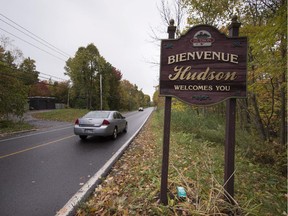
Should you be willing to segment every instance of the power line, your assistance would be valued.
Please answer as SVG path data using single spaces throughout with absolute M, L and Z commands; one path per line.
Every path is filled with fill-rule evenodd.
M 34 36 L 34 37 L 30 36 L 26 33 L 25 33 L 17 28 L 13 26 L 5 21 L 1 19 L 0 20 L 4 22 L 14 28 L 26 35 L 37 41 L 42 44 L 58 53 L 66 57 L 70 57 L 70 54 L 67 53 L 56 47 L 50 43 L 33 33 L 22 26 L 18 24 L 17 23 L 6 16 L 0 13 L 0 17 L 1 16 L 8 20 L 17 26 L 24 30 L 30 34 Z M 38 39 L 33 38 L 35 37 L 38 38 Z M 42 43 L 43 42 L 45 43 Z
M 47 45 L 36 38 L 35 38 L 21 30 L 10 24 L 0 18 L 0 20 L 13 28 L 24 34 L 29 37 L 45 46 L 54 51 L 65 57 L 71 57 L 69 56 L 65 54 L 65 55 L 61 52 L 60 52 L 57 50 L 51 47 L 47 46 Z
M 59 80 L 65 81 L 69 81 L 62 78 L 56 77 L 58 76 L 50 75 L 42 72 L 36 71 L 40 74 L 45 75 L 50 77 L 51 79 L 53 77 Z M 44 78 L 44 77 L 43 76 L 43 78 Z
M 55 82 L 57 81 L 58 82 L 56 79 L 64 81 L 68 81 L 70 80 L 66 80 L 62 78 L 52 75 L 44 73 L 39 71 L 35 71 L 37 74 L 38 72 L 38 77 L 42 78 L 43 79 L 49 80 L 49 79 Z M 3 64 L 2 66 L 1 64 L 1 67 L 5 67 L 17 72 L 17 71 L 21 72 L 21 70 L 17 68 L 14 68 L 8 65 Z M 0 75 L 4 73 L 6 74 L 8 73 L 0 70 Z M 13 75 L 13 77 L 18 78 L 22 79 L 20 78 L 22 77 L 18 77 Z M 47 76 L 49 77 L 44 77 Z M 11 74 L 10 76 L 12 76 Z M 55 79 L 52 79 L 53 78 Z
M 16 35 L 5 30 L 0 27 L 1 30 L 13 36 L 26 43 L 46 53 L 62 61 L 66 62 L 67 61 L 63 59 L 43 49 L 23 39 L 17 36 Z

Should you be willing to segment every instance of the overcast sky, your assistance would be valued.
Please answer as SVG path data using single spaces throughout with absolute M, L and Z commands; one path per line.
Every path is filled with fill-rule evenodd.
M 160 5 L 161 0 L 24 0 L 0 0 L 1 5 L 0 14 L 0 35 L 9 37 L 15 46 L 23 52 L 25 58 L 30 57 L 36 61 L 36 66 L 38 71 L 67 80 L 70 78 L 64 75 L 64 71 L 65 61 L 68 59 L 67 54 L 73 58 L 75 53 L 80 46 L 86 47 L 89 43 L 93 43 L 98 49 L 101 55 L 110 63 L 123 73 L 123 79 L 129 80 L 132 84 L 136 84 L 144 93 L 152 96 L 154 92 L 154 86 L 158 85 L 159 67 L 148 62 L 159 61 L 160 48 L 155 43 L 151 43 L 151 27 L 155 30 L 162 32 L 161 38 L 167 38 L 167 35 L 162 33 L 168 27 L 163 25 L 157 6 Z M 37 36 L 54 46 L 52 50 L 15 29 L 19 29 L 27 34 L 30 34 L 21 27 L 26 29 Z

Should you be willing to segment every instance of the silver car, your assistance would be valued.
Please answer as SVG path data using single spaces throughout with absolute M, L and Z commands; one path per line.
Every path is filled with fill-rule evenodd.
M 79 136 L 82 139 L 86 139 L 88 135 L 89 136 L 110 136 L 114 139 L 116 139 L 118 135 L 118 133 L 123 132 L 127 132 L 128 124 L 124 116 L 123 116 L 117 111 L 90 111 L 85 115 L 81 118 L 79 118 L 75 121 L 74 130 L 74 134 Z

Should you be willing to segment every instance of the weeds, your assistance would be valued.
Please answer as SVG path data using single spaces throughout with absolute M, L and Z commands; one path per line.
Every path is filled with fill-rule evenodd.
M 0 120 L 0 134 L 2 134 L 14 132 L 20 131 L 33 129 L 33 126 L 29 125 L 29 124 L 22 121 L 18 121 L 16 122 L 8 120 Z
M 85 109 L 58 109 L 50 112 L 43 112 L 35 113 L 34 112 L 33 117 L 40 119 L 47 120 L 62 121 L 74 123 L 77 118 L 81 117 L 89 111 Z
M 145 128 L 135 139 L 122 157 L 115 165 L 105 181 L 97 188 L 87 203 L 83 210 L 78 209 L 77 215 L 185 215 L 282 215 L 286 210 L 286 201 L 285 196 L 286 180 L 272 168 L 255 163 L 247 158 L 246 149 L 239 143 L 236 149 L 235 192 L 234 205 L 227 203 L 223 187 L 224 165 L 224 146 L 221 140 L 222 132 L 216 135 L 212 127 L 204 133 L 210 133 L 220 137 L 214 140 L 204 139 L 204 135 L 198 136 L 199 128 L 205 129 L 205 123 L 195 123 L 191 119 L 189 124 L 197 125 L 198 129 L 188 131 L 188 127 L 182 121 L 189 116 L 176 117 L 178 122 L 172 122 L 169 164 L 168 190 L 169 192 L 168 205 L 164 206 L 159 203 L 162 144 L 163 131 L 161 129 L 163 125 L 163 112 L 154 113 Z M 176 186 L 183 186 L 187 193 L 186 199 L 178 199 Z M 209 122 L 209 125 L 218 125 L 215 129 L 223 127 L 218 123 Z M 183 125 L 184 130 L 180 129 L 179 125 Z
M 163 143 L 163 109 L 154 113 L 142 131 L 131 144 L 125 153 L 117 163 L 102 184 L 98 186 L 87 202 L 81 204 L 77 212 L 77 216 L 92 215 L 228 215 L 287 215 L 287 196 L 286 167 L 287 153 L 284 147 L 274 143 L 263 143 L 254 135 L 237 127 L 236 132 L 235 179 L 235 190 L 234 205 L 227 203 L 223 187 L 224 165 L 224 140 L 225 134 L 224 117 L 218 116 L 211 116 L 207 113 L 202 113 L 183 107 L 179 111 L 175 110 L 172 111 L 168 186 L 169 196 L 168 206 L 163 206 L 159 202 L 162 147 Z M 185 200 L 177 198 L 176 186 L 183 186 L 188 194 Z M 70 117 L 81 116 L 80 111 L 65 110 L 69 117 L 65 117 L 69 121 L 75 121 Z M 66 114 L 60 113 L 62 119 Z M 61 117 L 55 115 L 54 120 Z

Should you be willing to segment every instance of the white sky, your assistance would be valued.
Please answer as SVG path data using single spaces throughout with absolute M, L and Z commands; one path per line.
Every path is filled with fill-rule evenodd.
M 123 73 L 123 78 L 138 86 L 138 89 L 142 89 L 143 93 L 152 96 L 154 92 L 154 86 L 158 85 L 159 67 L 148 62 L 159 62 L 160 47 L 151 42 L 152 28 L 160 33 L 166 30 L 168 26 L 163 26 L 157 6 L 160 5 L 161 0 L 24 0 L 0 0 L 0 35 L 4 35 L 10 38 L 15 46 L 21 50 L 25 58 L 30 57 L 36 61 L 36 69 L 41 72 L 67 80 L 70 78 L 64 75 L 65 60 L 69 59 L 46 47 L 22 33 L 13 28 L 5 23 L 6 22 L 23 31 L 25 31 L 5 18 L 6 17 L 18 24 L 49 43 L 73 57 L 80 46 L 86 47 L 89 43 L 93 43 L 98 49 L 101 55 L 111 64 Z M 52 56 L 30 45 L 4 31 L 7 31 L 58 57 Z M 166 39 L 168 36 L 165 32 L 160 37 Z

